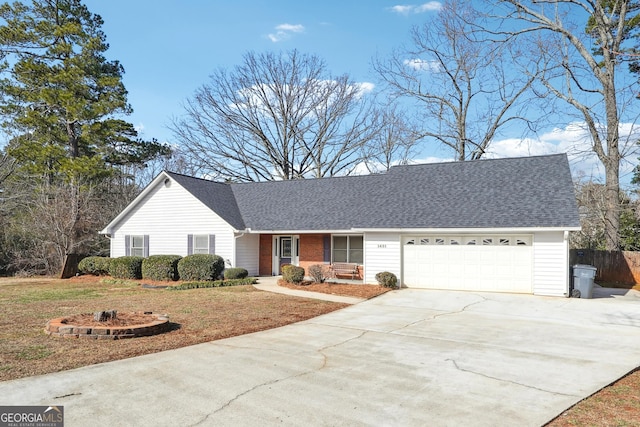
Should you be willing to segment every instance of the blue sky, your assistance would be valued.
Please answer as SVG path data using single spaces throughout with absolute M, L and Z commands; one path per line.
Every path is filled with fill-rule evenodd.
M 142 137 L 171 143 L 171 132 L 167 127 L 172 117 L 183 113 L 182 103 L 209 79 L 209 75 L 219 67 L 230 68 L 241 63 L 245 52 L 285 51 L 297 48 L 302 53 L 315 54 L 324 59 L 330 72 L 335 75 L 347 73 L 356 81 L 380 84 L 370 64 L 376 55 L 387 56 L 392 49 L 410 41 L 409 34 L 412 27 L 426 22 L 438 12 L 438 1 L 337 0 L 312 1 L 290 0 L 84 0 L 91 12 L 101 15 L 105 22 L 103 28 L 110 46 L 107 57 L 121 61 L 126 71 L 124 80 L 134 112 L 128 119 L 140 130 Z M 503 138 L 492 142 L 489 157 L 508 157 L 569 152 L 574 176 L 602 176 L 601 167 L 592 153 L 583 149 L 589 138 L 580 123 L 563 124 L 560 128 L 549 122 L 548 127 L 534 139 Z M 451 159 L 452 153 L 429 144 L 420 154 L 419 162 Z M 629 156 L 630 163 L 623 165 L 623 181 L 630 179 L 630 171 L 637 162 L 638 154 L 634 151 Z M 629 123 L 627 132 L 634 132 L 635 126 Z
M 84 2 L 91 12 L 99 14 L 105 21 L 103 28 L 109 44 L 108 59 L 118 59 L 125 68 L 124 81 L 134 113 L 129 119 L 135 125 L 141 128 L 143 137 L 170 141 L 171 133 L 166 128 L 172 116 L 182 114 L 182 102 L 192 95 L 196 89 L 207 81 L 212 71 L 220 67 L 230 68 L 241 63 L 243 54 L 251 50 L 259 52 L 297 49 L 304 53 L 316 54 L 326 61 L 328 70 L 334 75 L 347 73 L 356 81 L 377 82 L 371 67 L 372 58 L 377 54 L 388 54 L 392 48 L 408 40 L 411 27 L 422 23 L 437 10 L 438 2 L 418 3 L 414 6 L 394 7 L 400 4 L 392 1 L 327 0 L 320 2 L 273 0 L 240 0 L 228 1 L 194 0 L 185 1 L 169 0 L 89 0 Z

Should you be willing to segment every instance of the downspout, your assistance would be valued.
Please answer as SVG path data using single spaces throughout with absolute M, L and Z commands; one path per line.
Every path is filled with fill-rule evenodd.
M 565 288 L 565 297 L 569 298 L 571 294 L 570 289 L 571 279 L 570 275 L 571 275 L 570 259 L 569 242 L 568 244 L 569 235 L 569 231 L 565 229 L 564 234 L 565 249 L 566 253 L 565 255 L 566 263 L 566 272 L 565 281 L 566 279 Z

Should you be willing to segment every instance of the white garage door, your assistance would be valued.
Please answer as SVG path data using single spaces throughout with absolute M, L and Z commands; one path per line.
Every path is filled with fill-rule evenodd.
M 532 236 L 516 235 L 459 236 L 404 236 L 403 241 L 403 282 L 406 287 L 437 289 L 485 291 L 528 293 L 532 293 L 532 269 L 533 261 Z

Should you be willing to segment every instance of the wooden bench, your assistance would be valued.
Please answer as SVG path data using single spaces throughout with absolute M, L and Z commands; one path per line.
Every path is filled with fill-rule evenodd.
M 331 266 L 331 270 L 335 278 L 338 275 L 349 275 L 350 273 L 352 280 L 358 273 L 358 264 L 354 263 L 333 263 Z

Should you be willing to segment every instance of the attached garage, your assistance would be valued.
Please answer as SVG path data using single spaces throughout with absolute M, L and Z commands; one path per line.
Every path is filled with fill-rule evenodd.
M 528 293 L 533 293 L 533 235 L 490 234 L 492 235 L 429 235 L 403 236 L 402 241 L 403 261 L 402 265 L 404 285 L 408 287 L 434 289 Z

